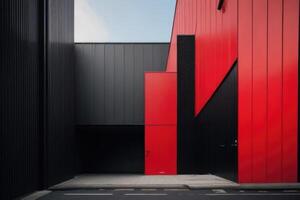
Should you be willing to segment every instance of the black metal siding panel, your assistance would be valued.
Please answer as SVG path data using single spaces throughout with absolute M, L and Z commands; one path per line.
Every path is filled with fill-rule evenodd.
M 143 62 L 144 70 L 142 71 L 150 71 L 154 69 L 155 68 L 153 64 L 154 63 L 153 58 L 153 45 L 149 44 L 150 45 L 144 45 L 143 48 Z
M 151 70 L 157 71 L 161 71 L 161 66 L 165 66 L 166 67 L 168 53 L 169 49 L 169 45 L 153 45 L 153 69 Z M 165 70 L 165 69 L 166 68 L 162 69 Z
M 115 63 L 114 46 L 108 45 L 106 45 L 105 48 L 105 91 L 104 95 L 105 101 L 105 123 L 108 124 L 113 124 L 114 122 L 114 81 Z
M 160 66 L 164 66 L 162 62 L 163 58 L 162 60 L 163 56 L 165 58 L 166 55 L 163 54 L 163 46 L 154 45 L 152 49 L 152 53 L 153 63 L 152 65 L 154 70 L 156 70 L 160 68 Z
M 93 95 L 92 99 L 94 100 L 93 105 L 92 111 L 94 112 L 93 119 L 93 123 L 95 123 L 96 124 L 105 120 L 104 110 L 105 108 L 105 99 L 103 98 L 104 94 L 105 79 L 104 56 L 104 46 L 101 46 L 93 45 L 95 49 L 94 54 L 92 54 L 93 58 L 96 58 L 90 60 L 94 60 L 93 65 L 94 66 L 93 79 L 94 86 Z
M 115 51 L 114 58 L 115 62 L 114 81 L 114 123 L 117 124 L 122 124 L 124 121 L 124 92 L 125 94 L 124 87 L 124 80 L 125 82 L 124 75 L 125 75 L 124 70 L 124 46 L 122 45 L 116 45 L 115 47 Z
M 1 25 L 0 32 L 0 121 L 0 184 L 1 190 L 0 195 L 0 199 L 12 199 L 18 196 L 37 190 L 39 185 L 39 148 L 38 144 L 39 138 L 39 97 L 40 93 L 39 88 L 39 46 L 38 42 L 39 38 L 39 7 L 38 0 L 2 0 L 0 3 L 0 23 Z
M 128 124 L 133 123 L 134 115 L 133 111 L 134 107 L 134 101 L 133 103 L 134 95 L 134 89 L 133 91 L 134 85 L 134 59 L 133 61 L 134 53 L 134 45 L 125 45 L 124 48 L 124 56 L 125 54 L 124 60 L 124 64 L 125 72 L 124 70 L 125 80 L 125 84 L 124 91 L 125 89 L 124 108 L 125 106 L 124 115 L 124 124 Z
M 77 126 L 77 132 L 80 138 L 81 164 L 82 164 L 81 173 L 130 173 L 137 173 L 142 174 L 144 171 L 144 126 L 140 125 L 95 125 L 91 126 Z
M 237 146 L 235 146 L 235 140 L 237 140 L 237 63 L 234 63 L 232 68 L 211 98 L 199 114 L 195 117 L 195 129 L 196 133 L 201 133 L 200 138 L 198 138 L 198 148 L 193 150 L 196 151 L 200 150 L 203 154 L 197 154 L 199 158 L 201 156 L 201 162 L 198 166 L 205 169 L 207 173 L 212 173 L 236 182 L 237 174 Z
M 143 79 L 144 74 L 143 57 L 143 45 L 139 44 L 137 45 L 135 45 L 134 50 L 134 108 L 133 110 L 134 114 L 134 118 L 133 123 L 136 124 L 143 124 L 143 118 L 141 110 L 145 109 L 144 108 L 143 106 L 145 102 L 140 100 L 143 99 L 143 92 L 144 86 L 143 88 L 143 83 L 144 77 Z
M 194 83 L 195 55 L 195 36 L 177 36 L 177 61 L 178 65 L 177 80 L 178 95 L 177 100 L 178 104 L 177 105 L 178 114 L 177 121 L 177 133 L 178 149 L 177 153 L 178 161 L 177 168 L 179 174 L 192 174 L 203 173 L 200 169 L 198 162 L 201 158 L 198 153 L 199 142 L 201 141 L 200 132 L 195 133 L 194 128 L 194 106 L 195 96 L 194 91 L 195 87 Z
M 142 43 L 136 44 L 132 43 L 100 44 L 82 44 L 75 44 L 76 60 L 76 78 L 77 124 L 84 125 L 108 125 L 121 124 L 144 125 L 144 71 L 164 71 L 166 62 L 168 49 L 169 44 L 160 44 Z
M 76 115 L 78 121 L 82 121 L 84 122 L 89 120 L 88 114 L 90 113 L 84 109 L 88 109 L 89 108 L 85 108 L 84 98 L 88 98 L 88 91 L 86 88 L 86 84 L 89 83 L 87 76 L 85 72 L 88 72 L 88 69 L 83 70 L 80 68 L 76 68 L 76 74 L 75 78 L 76 82 L 75 88 L 76 90 L 76 106 L 78 115 Z M 85 63 L 86 55 L 84 55 L 85 51 L 85 49 L 89 47 L 87 44 L 86 46 L 77 51 L 76 52 L 75 56 L 77 61 L 76 61 L 79 65 L 83 65 Z M 78 84 L 78 83 L 82 83 L 83 84 Z
M 50 0 L 48 7 L 48 111 L 47 154 L 47 185 L 52 185 L 71 177 L 76 174 L 76 156 L 74 122 L 74 101 L 75 97 L 74 88 L 74 33 L 74 0 Z
M 167 63 L 167 59 L 165 58 L 168 58 L 169 50 L 169 46 L 163 45 L 165 46 L 161 46 L 162 51 L 161 52 L 161 66 L 165 66 L 164 70 L 166 69 Z
M 94 69 L 93 60 L 91 59 L 87 59 L 86 61 L 86 65 L 87 71 L 83 71 L 83 72 L 85 75 L 85 85 L 84 89 L 88 98 L 87 98 L 84 100 L 89 102 L 89 107 L 83 109 L 88 109 L 88 113 L 85 119 L 89 121 L 93 119 L 93 81 L 93 77 Z M 87 46 L 87 51 L 86 51 L 88 54 L 93 56 L 94 54 L 93 47 L 91 44 L 88 48 Z

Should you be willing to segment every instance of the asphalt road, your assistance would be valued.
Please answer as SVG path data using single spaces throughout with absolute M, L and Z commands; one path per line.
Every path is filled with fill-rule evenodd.
M 155 200 L 217 200 L 221 199 L 228 200 L 269 200 L 300 200 L 300 190 L 228 190 L 224 189 L 208 190 L 200 190 L 178 189 L 110 189 L 100 189 L 98 190 L 94 189 L 92 190 L 74 190 L 58 191 L 54 191 L 44 196 L 39 198 L 39 200 L 97 200 Z

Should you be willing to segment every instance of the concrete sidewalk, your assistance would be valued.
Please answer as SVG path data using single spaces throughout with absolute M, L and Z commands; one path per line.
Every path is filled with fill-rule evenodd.
M 56 185 L 48 189 L 55 190 L 82 189 L 91 189 L 104 188 L 108 189 L 121 188 L 178 188 L 201 189 L 216 189 L 221 188 L 254 190 L 261 189 L 271 189 L 269 190 L 278 189 L 300 189 L 300 183 L 276 183 L 272 184 L 268 183 L 260 184 L 239 184 L 214 175 L 206 174 L 208 175 L 153 175 L 149 176 L 145 175 L 130 175 L 120 174 L 108 175 L 91 174 L 87 175 L 81 175 L 74 177 L 74 178 Z
M 239 186 L 239 185 L 233 182 L 217 176 L 211 175 L 155 175 L 151 176 L 141 175 L 79 175 L 74 178 L 67 181 L 54 186 L 49 189 L 55 190 L 74 189 L 113 188 L 226 188 L 231 188 Z

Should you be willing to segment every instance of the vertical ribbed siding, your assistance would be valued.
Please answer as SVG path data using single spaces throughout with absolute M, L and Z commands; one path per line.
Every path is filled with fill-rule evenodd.
M 297 127 L 299 122 L 297 110 L 298 108 L 298 72 L 299 48 L 298 44 L 299 34 L 299 0 L 274 0 L 270 1 L 252 0 L 239 1 L 238 3 L 238 52 L 239 56 L 238 79 L 238 138 L 239 182 L 244 183 L 280 183 L 297 182 L 298 166 L 297 167 L 298 157 L 298 132 Z
M 163 71 L 165 68 L 169 44 L 165 43 L 120 43 L 98 44 L 75 44 L 76 62 L 76 98 L 77 104 L 76 108 L 77 120 L 77 124 L 82 125 L 144 125 L 144 71 Z
M 47 161 L 46 165 L 47 169 L 47 181 L 48 185 L 52 185 L 71 177 L 76 173 L 76 151 L 75 144 L 74 121 L 74 38 L 74 0 L 50 0 L 48 6 L 48 63 L 47 67 L 48 75 L 48 118 L 47 149 Z
M 1 24 L 0 35 L 0 118 L 0 184 L 1 188 L 0 199 L 11 199 L 34 191 L 40 188 L 41 175 L 45 172 L 46 185 L 54 184 L 74 175 L 76 163 L 75 155 L 74 110 L 74 56 L 73 52 L 74 44 L 74 0 L 49 0 L 48 33 L 48 71 L 47 78 L 48 92 L 47 107 L 48 129 L 46 133 L 46 150 L 41 158 L 42 136 L 42 113 L 41 88 L 43 68 L 43 60 L 41 49 L 45 45 L 40 42 L 42 30 L 41 23 L 43 16 L 41 1 L 35 0 L 2 0 L 0 4 L 0 20 Z M 41 171 L 41 159 L 47 158 L 46 171 Z
M 38 189 L 39 159 L 38 149 L 39 129 L 39 61 L 38 52 L 39 48 L 38 41 L 39 36 L 38 15 L 38 0 L 2 0 L 0 3 L 0 19 L 1 23 L 0 36 L 1 41 L 0 46 L 0 130 L 0 187 L 1 185 L 0 199 L 11 199 L 15 197 Z

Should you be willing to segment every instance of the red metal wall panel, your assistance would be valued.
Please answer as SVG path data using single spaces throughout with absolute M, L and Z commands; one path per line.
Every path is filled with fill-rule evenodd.
M 155 72 L 146 72 L 145 75 L 145 124 L 150 125 L 160 125 L 158 124 L 167 125 L 173 125 L 177 123 L 177 73 Z
M 238 23 L 239 29 L 238 36 L 239 40 L 238 45 L 238 54 L 239 58 L 238 69 L 238 179 L 240 183 L 248 182 L 252 182 L 252 51 L 252 22 L 252 2 L 249 0 L 239 1 L 239 18 Z
M 299 0 L 285 0 L 283 6 L 283 77 L 282 75 L 283 81 L 283 97 L 282 101 L 283 105 L 282 112 L 282 126 L 283 130 L 282 135 L 282 151 L 283 155 L 282 160 L 282 181 L 287 182 L 297 182 L 297 153 L 299 153 L 297 148 L 298 134 L 297 136 L 298 130 L 298 81 L 299 45 L 299 26 L 296 25 L 299 24 Z
M 253 182 L 264 182 L 266 179 L 266 153 L 267 131 L 267 67 L 267 33 L 268 35 L 267 26 L 267 18 L 268 0 L 253 0 L 253 49 L 256 51 L 253 51 L 253 115 L 252 119 L 253 125 L 253 145 L 253 165 Z
M 218 0 L 177 0 L 177 5 L 167 67 L 167 71 L 177 72 L 177 55 L 176 42 L 178 34 L 195 34 L 196 38 L 195 97 L 195 115 L 200 112 L 224 78 L 238 56 L 238 168 L 239 182 L 295 182 L 297 177 L 297 163 L 298 79 L 299 0 L 225 0 L 222 12 L 216 9 Z
M 146 125 L 145 128 L 145 175 L 153 175 L 166 174 L 171 175 L 177 173 L 177 139 L 176 135 L 177 131 L 176 129 L 176 125 L 170 125 L 172 126 L 164 125 Z
M 297 182 L 297 128 L 298 114 L 298 70 L 299 4 L 299 0 L 272 0 L 272 2 L 265 0 L 244 0 L 239 2 L 238 16 L 239 20 L 238 31 L 238 59 L 239 63 L 238 70 L 238 104 L 239 114 L 238 118 L 239 150 L 239 181 L 243 183 L 246 182 Z
M 268 126 L 267 155 L 267 180 L 274 182 L 279 182 L 281 179 L 281 167 L 282 153 L 281 155 L 282 147 L 281 143 L 282 137 L 282 94 L 282 4 L 282 0 L 272 0 L 272 3 L 268 3 L 268 71 L 268 97 L 267 112 Z
M 180 34 L 196 34 L 196 59 L 195 78 L 196 82 L 195 89 L 195 114 L 198 114 L 203 107 L 210 98 L 216 89 L 222 81 L 233 64 L 237 56 L 237 0 L 225 1 L 223 11 L 216 11 L 218 0 L 178 0 L 177 5 L 173 31 L 172 35 L 170 52 L 167 67 L 168 72 L 177 72 L 176 41 L 176 36 Z
M 177 120 L 177 73 L 159 72 L 147 72 L 145 75 L 145 174 L 149 175 L 160 174 L 177 174 L 177 132 L 176 128 Z
M 237 0 L 229 0 L 225 1 L 222 11 L 218 11 L 217 8 L 218 0 L 178 0 L 177 3 L 175 14 L 169 54 L 167 65 L 167 72 L 177 72 L 177 35 L 192 34 L 196 35 L 196 56 L 195 79 L 196 83 L 195 88 L 195 114 L 199 113 L 206 103 L 211 97 L 230 69 L 237 57 Z

